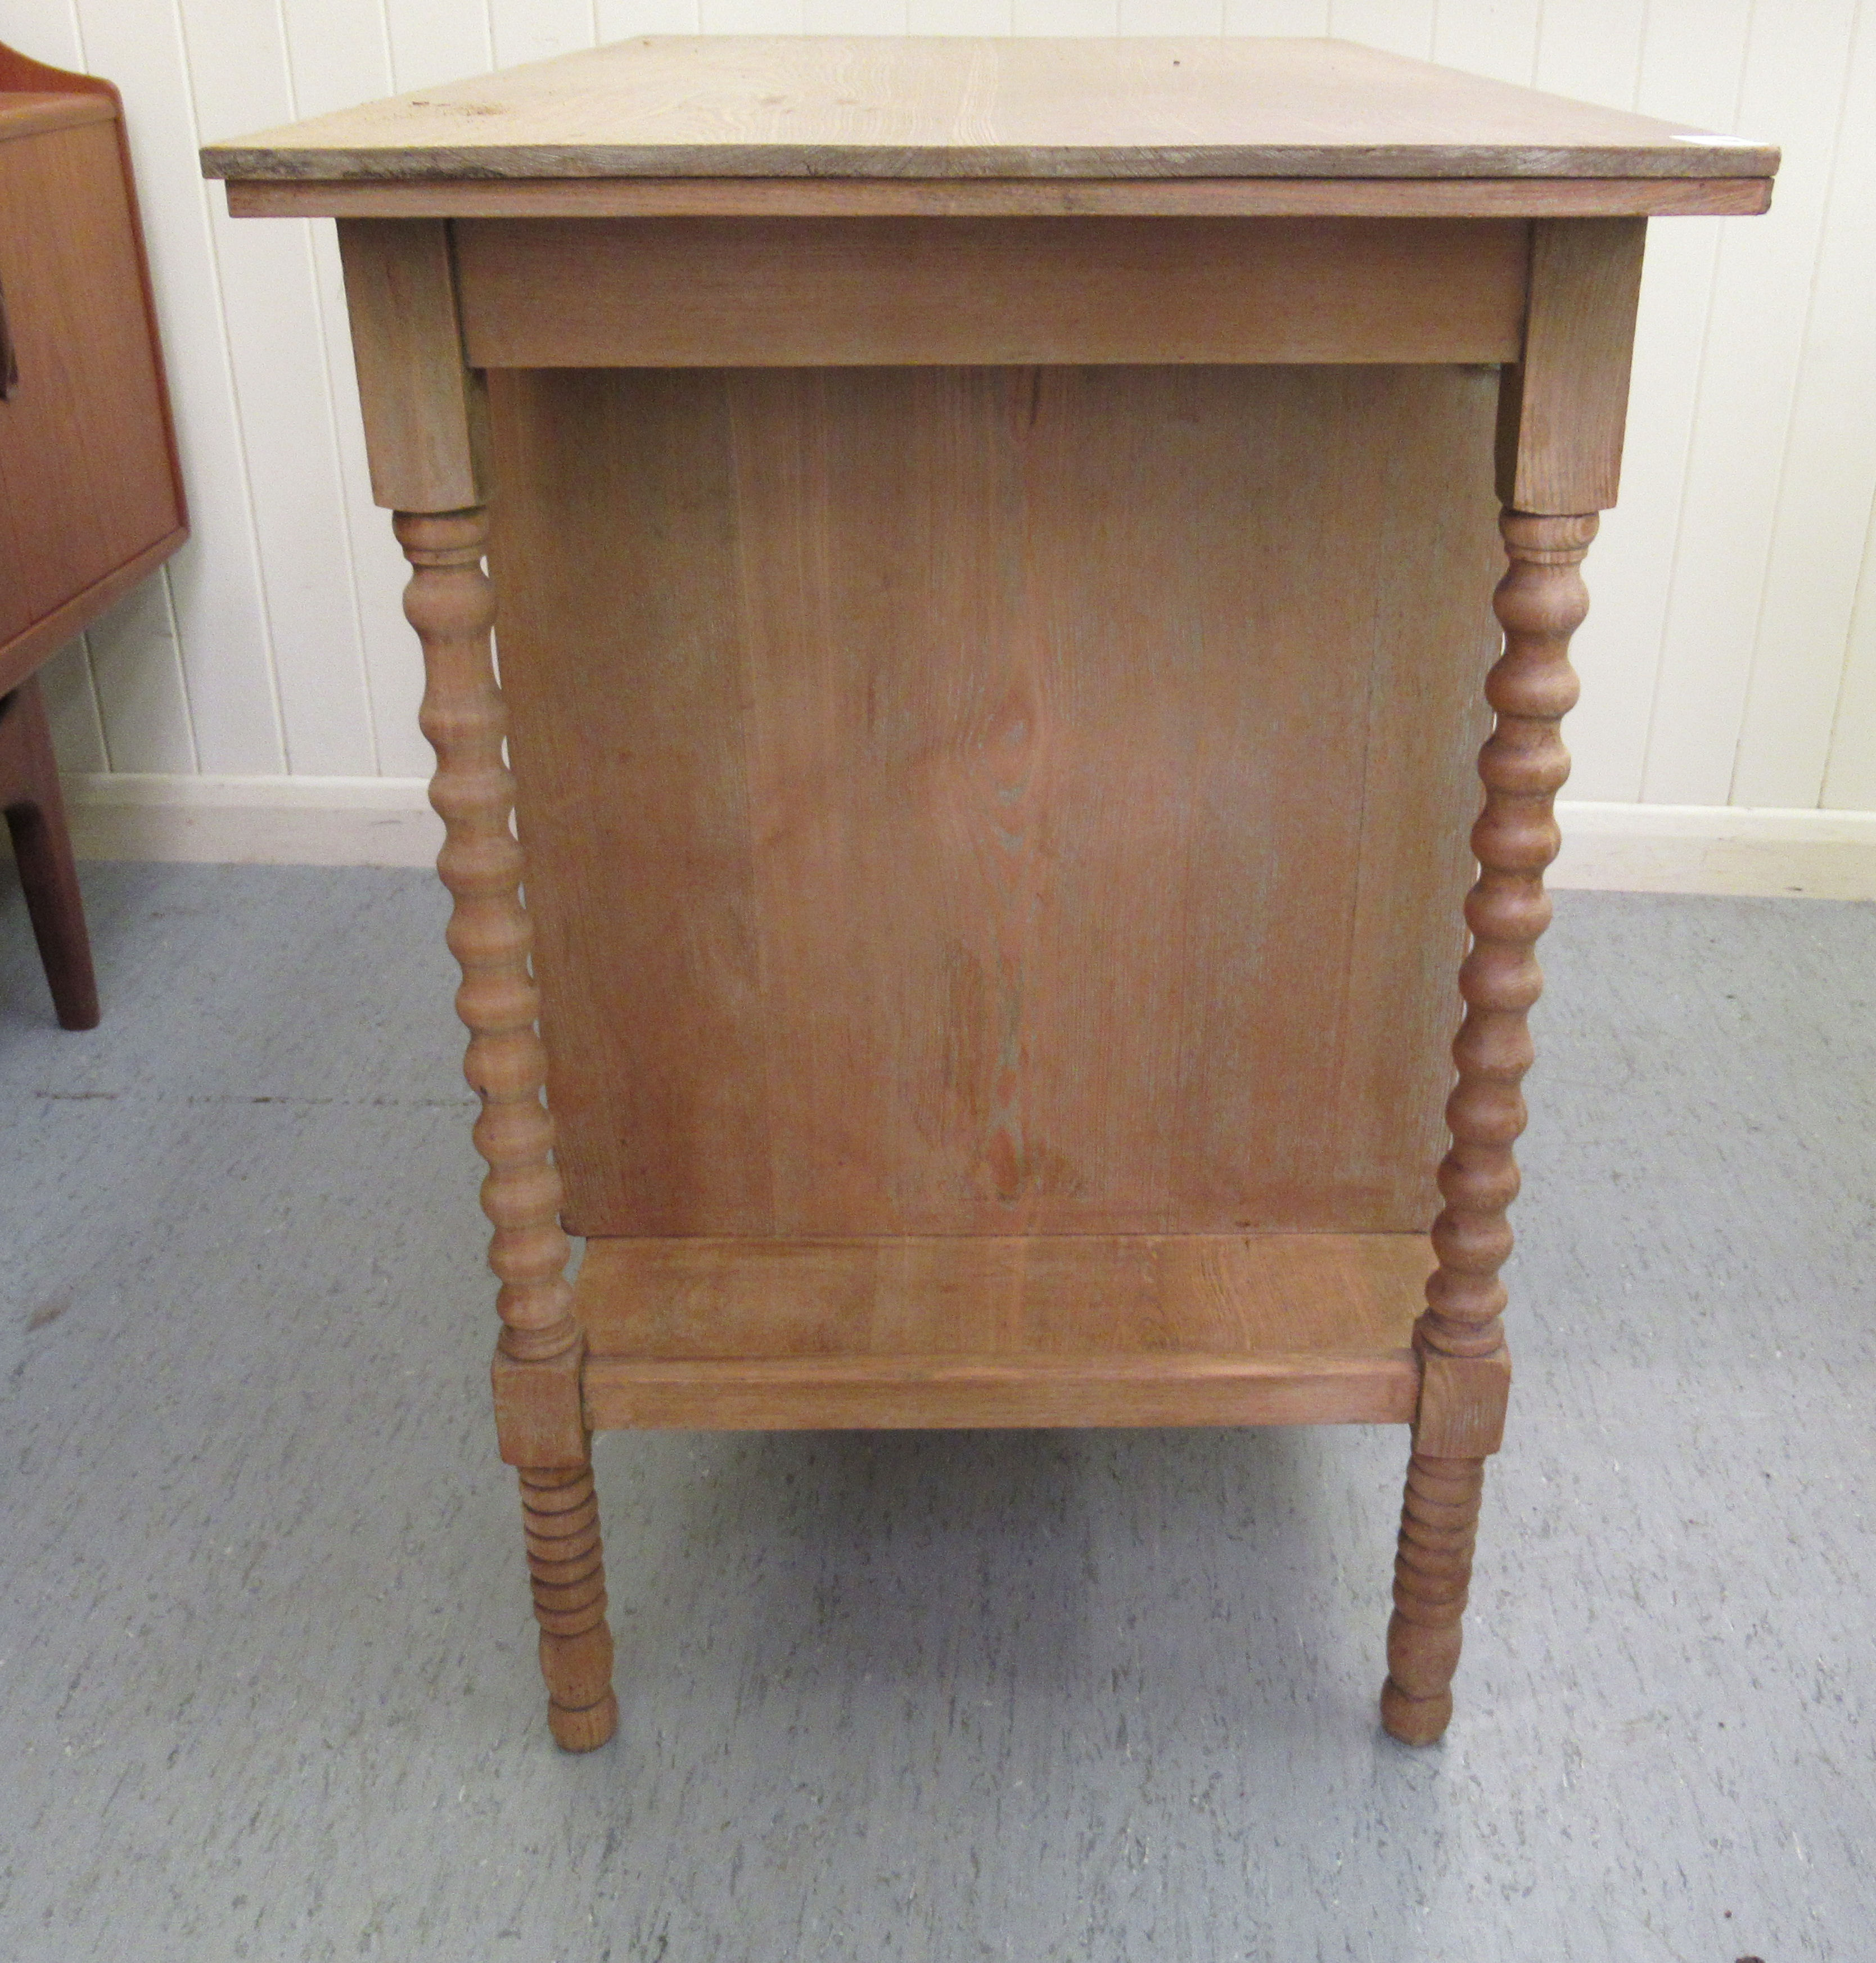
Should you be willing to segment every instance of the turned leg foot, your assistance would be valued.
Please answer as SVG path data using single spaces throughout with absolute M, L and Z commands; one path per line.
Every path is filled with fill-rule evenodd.
M 1442 1736 L 1452 1715 L 1451 1683 L 1459 1657 L 1484 1471 L 1483 1459 L 1434 1459 L 1415 1452 L 1410 1461 L 1395 1568 L 1394 1608 L 1388 1638 L 1389 1673 L 1381 1700 L 1382 1724 L 1390 1735 L 1409 1745 L 1431 1744 Z
M 536 1619 L 541 1628 L 539 1659 L 549 1695 L 549 1726 L 556 1742 L 568 1751 L 587 1751 L 606 1743 L 616 1728 L 617 1706 L 612 1686 L 613 1644 L 606 1618 L 607 1603 L 596 1496 L 590 1466 L 569 1470 L 520 1471 L 527 1555 Z

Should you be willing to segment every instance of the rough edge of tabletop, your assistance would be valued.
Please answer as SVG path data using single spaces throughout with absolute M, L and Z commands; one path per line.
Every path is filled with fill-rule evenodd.
M 230 216 L 360 218 L 1033 216 L 1180 216 L 1571 217 L 1756 215 L 1769 208 L 1772 184 L 1769 176 L 1706 178 L 1279 178 L 916 180 L 742 178 L 350 180 L 232 179 L 226 187 Z
M 655 177 L 882 180 L 1243 178 L 1337 179 L 1771 178 L 1781 155 L 1775 146 L 1688 141 L 1676 149 L 1660 145 L 1542 148 L 1502 145 L 1209 145 L 1186 147 L 986 146 L 793 146 L 772 143 L 373 146 L 370 148 L 206 146 L 200 155 L 205 177 L 248 181 L 402 181 Z

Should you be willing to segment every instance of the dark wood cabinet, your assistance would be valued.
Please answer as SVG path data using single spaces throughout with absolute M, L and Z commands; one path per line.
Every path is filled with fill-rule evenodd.
M 0 791 L 60 1020 L 88 1027 L 98 1017 L 85 930 L 35 671 L 48 657 L 179 546 L 187 536 L 186 511 L 119 96 L 109 82 L 47 67 L 0 46 Z

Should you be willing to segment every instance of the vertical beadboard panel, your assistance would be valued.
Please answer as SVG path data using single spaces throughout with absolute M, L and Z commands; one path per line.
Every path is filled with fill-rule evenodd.
M 211 194 L 213 236 L 227 328 L 287 764 L 297 774 L 368 777 L 377 770 L 338 471 L 338 455 L 314 277 L 310 223 L 296 221 L 263 226 L 231 220 L 219 187 Z M 200 122 L 216 130 L 290 120 L 296 114 L 280 12 L 241 0 L 181 0 L 185 43 Z
M 1429 57 L 1435 36 L 1435 0 L 1330 0 L 1328 33 L 1396 53 L 1423 59 Z
M 492 30 L 485 0 L 386 0 L 385 12 L 395 91 L 437 85 L 489 71 L 495 65 Z
M 386 514 L 371 502 L 335 231 L 329 223 L 309 226 L 316 318 L 338 463 L 341 512 L 350 563 L 347 594 L 361 650 L 370 715 L 369 735 L 379 772 L 393 776 L 427 775 L 431 759 L 415 722 L 424 681 L 420 655 L 401 612 L 401 594 L 405 569 Z M 303 116 L 323 113 L 392 92 L 393 82 L 390 32 L 383 0 L 283 0 L 281 14 L 296 112 Z
M 664 32 L 1332 33 L 1493 75 L 1785 143 L 1788 163 L 1769 219 L 1664 221 L 1651 229 L 1622 500 L 1591 559 L 1595 609 L 1578 642 L 1586 693 L 1572 725 L 1579 797 L 1876 807 L 1876 14 L 1870 0 L 0 0 L 0 35 L 42 58 L 110 75 L 126 93 L 197 535 L 176 565 L 50 667 L 47 683 L 68 764 L 96 769 L 411 775 L 428 767 L 413 718 L 421 678 L 398 604 L 402 565 L 369 494 L 331 228 L 227 223 L 194 175 L 197 139 L 633 34 Z
M 82 637 L 62 646 L 40 670 L 40 678 L 56 754 L 64 770 L 101 773 L 110 768 L 87 645 Z
M 495 66 L 504 68 L 547 59 L 594 45 L 597 34 L 592 0 L 488 0 Z
M 1329 0 L 1227 0 L 1225 32 L 1236 35 L 1286 35 L 1321 36 L 1329 34 Z
M 0 41 L 28 55 L 30 58 L 64 68 L 82 70 L 85 64 L 85 52 L 75 0 L 0 0 Z
M 658 34 L 693 34 L 699 31 L 696 0 L 596 0 L 597 37 L 601 44 L 641 35 Z
M 1619 504 L 1607 515 L 1586 568 L 1593 607 L 1572 651 L 1583 682 L 1583 699 L 1567 727 L 1574 763 L 1569 795 L 1591 800 L 1633 801 L 1641 795 L 1660 641 L 1671 570 L 1718 221 L 1702 219 L 1651 226 L 1637 331 L 1631 418 Z M 1732 126 L 1750 0 L 1655 0 L 1642 34 L 1641 10 L 1630 8 L 1631 31 L 1609 37 L 1607 66 L 1597 75 L 1580 43 L 1599 46 L 1596 0 L 1568 14 L 1554 0 L 1542 8 L 1543 33 L 1528 78 L 1539 85 L 1724 131 Z M 1671 99 L 1648 99 L 1663 82 Z
M 327 381 L 337 436 L 344 527 L 350 552 L 351 589 L 369 700 L 370 737 L 380 774 L 392 777 L 427 777 L 434 758 L 416 722 L 424 682 L 421 652 L 402 613 L 402 591 L 409 572 L 392 533 L 390 514 L 377 508 L 371 499 L 362 421 L 335 229 L 326 224 L 312 229 L 314 274 Z
M 1013 32 L 1025 35 L 1111 36 L 1118 31 L 1119 0 L 1013 0 Z
M 908 0 L 805 0 L 804 30 L 812 34 L 902 34 L 910 31 Z
M 1631 802 L 1641 798 L 1670 582 L 1673 574 L 1721 220 L 1691 218 L 1650 226 L 1641 301 L 1620 503 L 1605 520 L 1588 567 L 1593 609 L 1572 654 L 1585 680 L 1583 703 L 1570 722 L 1570 744 L 1577 758 L 1570 794 L 1589 799 Z M 1654 0 L 1641 47 L 1636 106 L 1647 114 L 1727 132 L 1736 126 L 1752 0 Z
M 1538 35 L 1542 11 L 1541 0 L 1439 0 L 1435 27 L 1433 59 L 1517 85 L 1531 86 L 1536 66 Z
M 1843 113 L 1810 307 L 1794 408 L 1785 450 L 1773 539 L 1730 801 L 1747 805 L 1788 806 L 1816 802 L 1828 761 L 1843 677 L 1827 654 L 1846 648 L 1876 481 L 1876 9 L 1862 18 L 1848 72 Z
M 1842 690 L 1838 704 L 1822 802 L 1830 809 L 1876 810 L 1876 508 L 1872 508 L 1863 544 L 1859 584 L 1852 618 Z
M 1762 5 L 1753 13 L 1740 109 L 1742 130 L 1775 131 L 1785 146 L 1772 219 L 1727 226 L 1721 236 L 1711 311 L 1707 324 L 1686 495 L 1683 500 L 1643 792 L 1648 801 L 1721 806 L 1729 802 L 1791 416 L 1836 143 L 1854 12 L 1851 0 L 1814 0 L 1801 17 Z
M 805 14 L 802 0 L 699 0 L 699 30 L 709 34 L 790 34 L 804 31 Z
M 1533 78 L 1535 87 L 1624 109 L 1633 106 L 1640 64 L 1643 30 L 1648 10 L 1630 0 L 1545 0 L 1540 14 L 1538 54 Z
M 1118 31 L 1123 35 L 1217 35 L 1224 32 L 1225 0 L 1119 0 Z
M 165 582 L 156 578 L 142 581 L 92 625 L 88 636 L 113 768 L 121 770 L 187 776 L 197 768 L 187 726 L 175 718 L 169 677 L 178 670 L 177 618 Z M 135 745 L 130 748 L 118 732 L 130 732 Z
M 1000 35 L 1012 33 L 1012 0 L 908 0 L 908 31 L 920 34 Z
M 178 630 L 152 641 L 143 655 L 126 648 L 110 676 L 94 658 L 107 738 L 114 770 L 274 774 L 286 768 L 263 605 L 251 505 L 249 472 L 234 405 L 227 332 L 210 231 L 209 195 L 196 165 L 197 125 L 179 20 L 171 1 L 78 0 L 88 67 L 114 80 L 123 93 L 190 511 L 192 540 L 170 564 L 163 617 Z

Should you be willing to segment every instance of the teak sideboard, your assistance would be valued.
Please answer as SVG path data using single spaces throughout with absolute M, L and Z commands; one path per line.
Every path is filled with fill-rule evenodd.
M 338 218 L 374 487 L 413 565 L 406 609 L 424 648 L 439 811 L 502 1324 L 493 1373 L 501 1455 L 518 1469 L 553 1736 L 578 1750 L 616 1723 L 589 1436 L 603 1428 L 1404 1423 L 1413 1429 L 1381 1712 L 1396 1738 L 1429 1742 L 1447 1725 L 1484 1462 L 1500 1446 L 1510 1371 L 1500 1321 L 1537 965 L 1584 556 L 1616 486 L 1646 219 L 1766 209 L 1776 152 L 1329 41 L 654 38 L 309 121 L 206 152 L 235 213 Z
M 0 796 L 56 1014 L 64 1027 L 88 1030 L 100 1020 L 97 989 L 49 725 L 37 670 L 187 540 L 187 520 L 120 98 L 110 82 L 49 67 L 0 46 Z

